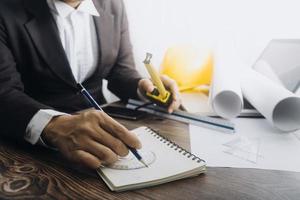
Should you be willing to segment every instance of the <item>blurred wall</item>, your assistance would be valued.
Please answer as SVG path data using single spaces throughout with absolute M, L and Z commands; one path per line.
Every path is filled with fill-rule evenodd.
M 273 38 L 300 38 L 300 1 L 296 0 L 194 0 L 124 0 L 127 10 L 129 20 L 132 42 L 134 47 L 135 59 L 139 70 L 143 75 L 147 75 L 142 64 L 146 52 L 149 51 L 154 54 L 154 64 L 158 67 L 160 64 L 165 50 L 169 47 L 178 44 L 192 44 L 203 49 L 212 49 L 219 40 L 231 38 L 235 41 L 237 47 L 241 58 L 247 65 L 252 65 L 268 42 Z
M 194 44 L 201 48 L 210 48 L 214 46 L 216 41 L 225 38 L 231 37 L 235 39 L 240 52 L 241 56 L 246 63 L 252 63 L 270 39 L 275 38 L 300 38 L 300 1 L 296 0 L 184 0 L 124 0 L 126 5 L 129 18 L 133 45 L 137 63 L 140 67 L 146 51 L 150 51 L 154 53 L 156 57 L 156 62 L 159 64 L 166 48 L 175 44 Z

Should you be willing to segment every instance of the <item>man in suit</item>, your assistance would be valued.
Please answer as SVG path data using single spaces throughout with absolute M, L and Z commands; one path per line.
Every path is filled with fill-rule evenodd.
M 108 88 L 121 99 L 138 98 L 138 92 L 150 92 L 155 88 L 149 79 L 143 79 L 135 69 L 125 9 L 122 0 L 0 0 L 0 114 L 1 134 L 16 139 L 23 139 L 33 144 L 39 144 L 56 148 L 70 160 L 87 166 L 91 168 L 96 168 L 103 164 L 109 164 L 115 162 L 118 156 L 125 156 L 128 152 L 126 145 L 135 148 L 141 148 L 140 142 L 131 132 L 104 113 L 95 111 L 76 112 L 89 107 L 79 92 L 76 83 L 81 82 L 99 103 L 105 103 L 105 99 L 102 93 L 102 79 L 108 80 Z M 172 104 L 169 108 L 170 113 L 179 107 L 180 103 L 177 86 L 174 81 L 164 76 L 162 79 L 167 88 L 171 90 L 174 99 Z

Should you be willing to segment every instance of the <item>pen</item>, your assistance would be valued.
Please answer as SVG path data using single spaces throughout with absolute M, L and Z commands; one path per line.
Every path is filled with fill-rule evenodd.
M 103 110 L 95 100 L 90 94 L 83 86 L 81 83 L 78 83 L 77 85 L 80 90 L 81 93 L 87 100 L 95 109 L 100 111 L 103 112 L 104 112 Z M 148 167 L 148 166 L 145 162 L 142 157 L 138 152 L 137 150 L 133 148 L 128 146 L 129 145 L 126 145 L 127 147 L 138 160 L 140 162 L 145 166 Z

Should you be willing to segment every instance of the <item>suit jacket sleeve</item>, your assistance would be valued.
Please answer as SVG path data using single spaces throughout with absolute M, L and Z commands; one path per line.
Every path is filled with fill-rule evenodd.
M 25 94 L 24 90 L 24 86 L 21 80 L 20 74 L 17 70 L 17 65 L 14 59 L 13 53 L 10 50 L 5 26 L 3 22 L 0 17 L 0 120 L 1 128 L 0 135 L 4 136 L 3 135 L 23 140 L 26 128 L 32 117 L 41 109 L 52 109 L 36 101 L 29 96 Z
M 108 89 L 111 91 L 124 101 L 130 98 L 137 98 L 137 89 L 138 83 L 141 77 L 137 71 L 136 72 L 135 66 L 131 43 L 129 33 L 128 22 L 124 4 L 122 2 L 121 13 L 122 11 L 121 26 L 121 33 L 120 46 L 117 60 L 114 66 L 109 74 L 107 78 L 108 82 Z

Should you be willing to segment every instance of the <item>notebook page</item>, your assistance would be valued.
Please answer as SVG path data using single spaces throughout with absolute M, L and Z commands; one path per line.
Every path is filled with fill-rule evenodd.
M 143 145 L 143 151 L 154 152 L 156 159 L 153 164 L 150 165 L 149 168 L 145 168 L 130 170 L 119 170 L 107 168 L 103 168 L 102 171 L 111 182 L 117 187 L 126 185 L 137 184 L 157 180 L 176 175 L 204 166 L 204 162 L 199 163 L 191 158 L 188 158 L 186 154 L 184 157 L 183 152 L 179 154 L 179 151 L 175 151 L 175 148 L 168 146 L 153 135 L 149 133 L 145 126 L 132 131 L 137 134 Z

